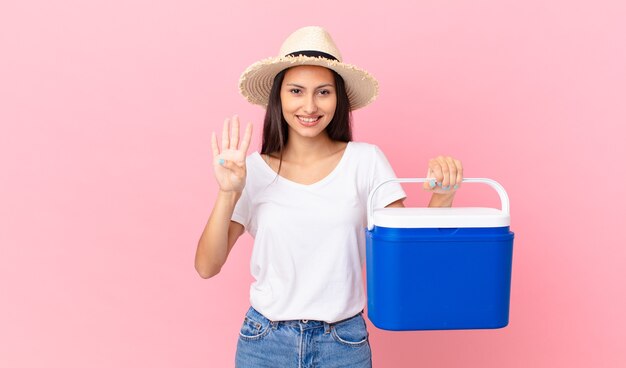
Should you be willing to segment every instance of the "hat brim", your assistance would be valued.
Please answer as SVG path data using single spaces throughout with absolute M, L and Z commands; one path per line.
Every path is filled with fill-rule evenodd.
M 363 107 L 374 101 L 378 94 L 378 83 L 376 79 L 364 70 L 352 65 L 320 57 L 298 56 L 285 56 L 268 58 L 257 62 L 248 67 L 241 75 L 239 83 L 240 92 L 249 102 L 266 107 L 268 103 L 270 93 L 274 78 L 281 71 L 291 67 L 303 65 L 313 65 L 325 67 L 338 73 L 344 80 L 352 111 Z

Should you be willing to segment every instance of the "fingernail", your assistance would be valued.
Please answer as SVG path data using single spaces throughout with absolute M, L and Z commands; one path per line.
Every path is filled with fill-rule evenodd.
M 434 188 L 436 185 L 435 180 L 431 180 L 430 182 L 429 180 L 429 184 L 430 188 Z
M 459 188 L 459 187 L 458 183 L 457 185 L 454 185 L 454 188 L 455 190 Z
M 218 161 L 219 165 L 224 165 L 225 161 L 224 159 L 219 159 Z
M 449 190 L 450 188 L 449 184 L 448 186 L 442 187 L 443 190 Z

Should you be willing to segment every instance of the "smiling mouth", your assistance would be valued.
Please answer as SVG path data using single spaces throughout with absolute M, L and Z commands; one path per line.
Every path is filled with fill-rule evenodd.
M 321 120 L 322 116 L 312 117 L 307 117 L 295 115 L 300 123 L 301 124 L 305 126 L 310 127 L 315 125 Z

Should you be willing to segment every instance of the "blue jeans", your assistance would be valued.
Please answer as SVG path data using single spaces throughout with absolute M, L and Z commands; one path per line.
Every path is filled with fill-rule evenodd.
M 330 324 L 322 321 L 306 320 L 270 321 L 251 306 L 244 319 L 240 332 L 237 347 L 235 367 L 240 368 L 257 368 L 261 367 L 274 368 L 327 368 L 342 367 L 359 368 L 372 366 L 371 351 L 368 338 L 369 334 L 361 312 L 354 316 L 345 320 Z

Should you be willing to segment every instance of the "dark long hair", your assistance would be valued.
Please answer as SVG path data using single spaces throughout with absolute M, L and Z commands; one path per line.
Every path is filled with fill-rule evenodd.
M 280 172 L 280 168 L 282 164 L 283 152 L 288 140 L 288 125 L 282 113 L 282 105 L 280 97 L 280 92 L 287 68 L 276 75 L 270 92 L 269 99 L 264 120 L 261 154 L 267 154 L 278 153 L 280 160 L 278 171 Z M 351 114 L 350 103 L 343 78 L 332 69 L 335 84 L 337 101 L 335 112 L 332 120 L 325 129 L 330 139 L 334 141 L 348 142 L 352 140 L 351 119 Z

